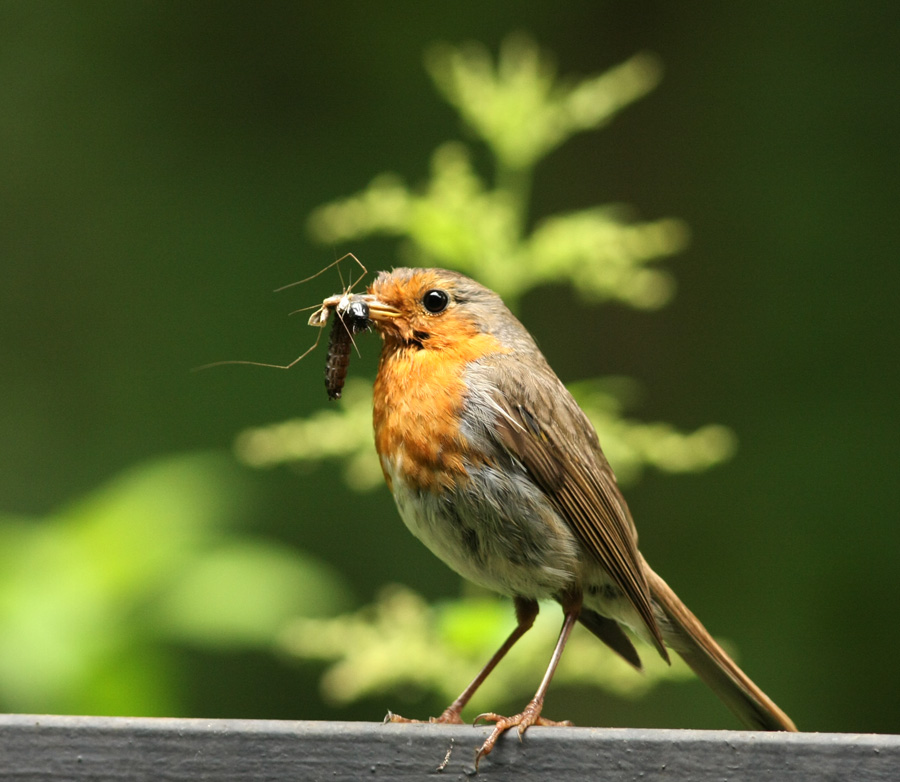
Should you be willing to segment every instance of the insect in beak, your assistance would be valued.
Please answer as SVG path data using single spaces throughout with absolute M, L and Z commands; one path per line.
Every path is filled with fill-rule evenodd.
M 347 374 L 353 337 L 370 327 L 369 306 L 357 296 L 344 296 L 335 307 L 335 317 L 330 335 L 325 374 L 325 385 L 330 400 L 340 399 Z

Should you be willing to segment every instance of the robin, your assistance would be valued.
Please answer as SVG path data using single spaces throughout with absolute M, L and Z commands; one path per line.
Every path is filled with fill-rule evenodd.
M 793 721 L 743 673 L 639 552 L 635 525 L 591 423 L 546 361 L 527 329 L 511 314 L 497 294 L 459 273 L 440 269 L 401 268 L 381 273 L 360 300 L 368 306 L 368 318 L 383 340 L 373 400 L 375 441 L 383 472 L 405 525 L 439 558 L 469 581 L 513 598 L 518 626 L 459 697 L 433 722 L 461 723 L 461 711 L 487 676 L 536 619 L 539 600 L 552 599 L 561 604 L 564 620 L 549 666 L 534 697 L 519 714 L 509 717 L 489 712 L 476 718 L 496 725 L 476 754 L 476 763 L 491 751 L 502 733 L 516 726 L 520 736 L 532 725 L 560 725 L 541 716 L 546 691 L 574 624 L 579 622 L 637 669 L 642 663 L 623 625 L 656 649 L 667 662 L 672 648 L 750 729 L 796 731 Z M 409 721 L 391 714 L 392 721 Z

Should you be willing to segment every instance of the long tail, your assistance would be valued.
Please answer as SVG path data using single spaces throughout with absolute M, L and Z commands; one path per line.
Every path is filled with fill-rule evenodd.
M 752 729 L 779 731 L 798 731 L 793 722 L 760 688 L 756 686 L 718 644 L 666 583 L 644 562 L 647 580 L 654 600 L 669 621 L 662 626 L 663 637 L 667 644 L 680 655 L 701 680 L 705 682 L 746 726 Z

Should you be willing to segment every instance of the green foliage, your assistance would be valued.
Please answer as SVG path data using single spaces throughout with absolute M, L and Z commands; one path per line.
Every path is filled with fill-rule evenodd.
M 268 467 L 287 462 L 319 462 L 329 458 L 343 461 L 345 481 L 355 490 L 367 490 L 383 484 L 383 478 L 375 451 L 371 419 L 372 415 L 371 383 L 351 377 L 343 388 L 340 406 L 321 410 L 310 416 L 246 430 L 236 439 L 235 448 L 239 458 L 247 464 L 256 467 Z
M 495 181 L 491 187 L 473 168 L 469 150 L 455 141 L 442 146 L 433 154 L 431 179 L 420 192 L 409 189 L 396 175 L 378 175 L 362 193 L 315 210 L 309 224 L 315 237 L 326 244 L 344 243 L 380 233 L 404 239 L 398 253 L 407 264 L 420 266 L 439 265 L 469 273 L 502 295 L 513 308 L 522 294 L 540 284 L 552 282 L 571 284 L 590 301 L 615 299 L 636 307 L 651 308 L 663 305 L 674 291 L 670 276 L 649 264 L 684 248 L 688 231 L 682 222 L 668 218 L 647 222 L 629 222 L 627 209 L 605 206 L 544 218 L 528 233 L 528 201 L 534 168 L 539 161 L 575 133 L 605 125 L 622 108 L 648 91 L 659 81 L 660 65 L 649 55 L 638 55 L 605 74 L 566 86 L 554 81 L 552 64 L 524 37 L 511 37 L 503 47 L 496 69 L 480 46 L 434 48 L 428 56 L 429 70 L 438 86 L 475 134 L 485 142 L 495 163 Z
M 34 712 L 165 715 L 180 714 L 177 644 L 208 648 L 270 648 L 275 634 L 289 618 L 337 612 L 347 601 L 339 580 L 322 565 L 281 546 L 239 533 L 238 522 L 249 507 L 249 484 L 232 463 L 222 456 L 194 455 L 167 459 L 130 469 L 86 497 L 42 519 L 0 518 L 0 702 L 5 710 Z
M 318 462 L 327 459 L 342 462 L 346 483 L 354 490 L 363 491 L 383 486 L 383 479 L 374 446 L 371 422 L 371 384 L 361 379 L 350 379 L 345 387 L 340 406 L 319 411 L 310 416 L 246 430 L 236 439 L 236 452 L 242 461 L 254 467 L 269 467 L 287 462 Z M 702 471 L 728 458 L 734 452 L 735 440 L 732 431 L 720 425 L 706 425 L 690 433 L 681 433 L 669 424 L 636 422 L 623 417 L 622 389 L 631 384 L 624 382 L 585 381 L 571 386 L 571 391 L 600 434 L 605 453 L 615 467 L 619 481 L 624 484 L 637 479 L 646 466 L 673 473 Z
M 668 273 L 650 264 L 683 248 L 688 231 L 680 221 L 668 218 L 647 222 L 629 221 L 623 207 L 595 207 L 542 219 L 528 232 L 530 183 L 536 164 L 575 133 L 600 127 L 657 83 L 661 71 L 654 57 L 639 54 L 605 74 L 565 85 L 556 80 L 551 62 L 527 39 L 513 36 L 504 44 L 496 67 L 482 46 L 436 47 L 428 54 L 427 66 L 438 88 L 487 147 L 496 166 L 495 181 L 491 185 L 474 169 L 469 149 L 456 141 L 442 145 L 433 155 L 430 180 L 420 189 L 410 189 L 395 175 L 378 175 L 363 192 L 316 209 L 310 220 L 311 232 L 325 244 L 345 243 L 378 234 L 400 238 L 399 256 L 410 265 L 441 265 L 467 272 L 497 291 L 514 308 L 524 293 L 544 283 L 569 283 L 589 301 L 615 300 L 644 309 L 662 306 L 675 290 Z M 513 625 L 508 606 L 493 601 L 462 599 L 430 609 L 412 593 L 394 589 L 360 612 L 327 619 L 298 619 L 281 637 L 283 646 L 297 657 L 331 662 L 322 684 L 327 698 L 343 703 L 377 692 L 415 689 L 433 691 L 451 699 L 497 647 Z M 348 383 L 340 405 L 312 416 L 248 430 L 239 436 L 235 447 L 241 460 L 258 467 L 294 462 L 342 461 L 347 485 L 358 491 L 382 484 L 371 435 L 371 387 L 361 379 Z M 710 425 L 685 434 L 666 424 L 633 422 L 622 417 L 625 382 L 587 381 L 571 388 L 598 430 L 606 452 L 622 481 L 634 480 L 647 465 L 670 472 L 701 471 L 731 456 L 734 437 L 725 427 Z M 683 675 L 680 667 L 670 669 L 648 654 L 648 676 L 638 677 L 594 639 L 583 636 L 570 643 L 557 678 L 633 694 L 662 678 Z M 481 695 L 531 694 L 534 671 L 543 668 L 557 630 L 557 612 L 551 622 L 540 625 L 489 679 Z
M 287 627 L 280 640 L 285 650 L 302 658 L 323 660 L 332 663 L 322 681 L 323 696 L 340 705 L 363 697 L 395 691 L 407 695 L 433 691 L 449 704 L 500 646 L 515 624 L 509 602 L 487 597 L 466 597 L 429 607 L 419 596 L 402 587 L 389 587 L 379 597 L 375 604 L 355 613 L 329 619 L 300 618 Z M 680 660 L 670 669 L 654 652 L 646 655 L 644 672 L 638 673 L 586 631 L 578 627 L 572 636 L 553 682 L 597 686 L 624 697 L 636 697 L 660 681 L 691 677 L 690 670 Z M 548 604 L 533 627 L 478 691 L 473 709 L 477 714 L 478 702 L 495 708 L 498 703 L 531 697 L 559 632 L 560 615 L 556 604 Z

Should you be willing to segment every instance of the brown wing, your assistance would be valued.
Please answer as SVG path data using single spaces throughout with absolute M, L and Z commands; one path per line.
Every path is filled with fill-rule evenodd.
M 634 526 L 611 469 L 601 451 L 591 424 L 565 388 L 551 372 L 549 381 L 541 374 L 529 376 L 528 392 L 518 383 L 499 388 L 493 398 L 497 410 L 496 431 L 503 448 L 521 462 L 587 550 L 594 555 L 641 617 L 663 658 L 669 660 L 653 611 L 651 596 L 638 552 Z

